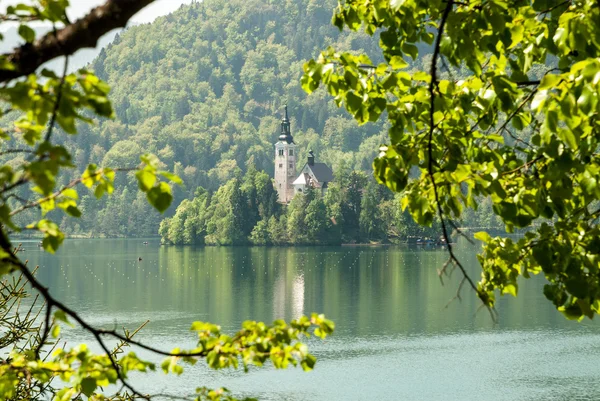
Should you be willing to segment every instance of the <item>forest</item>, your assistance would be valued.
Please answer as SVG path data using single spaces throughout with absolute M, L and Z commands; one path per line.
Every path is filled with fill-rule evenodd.
M 385 122 L 359 127 L 328 99 L 325 90 L 309 98 L 300 85 L 303 63 L 329 44 L 355 51 L 375 52 L 376 48 L 364 34 L 341 33 L 328 22 L 336 1 L 297 0 L 277 1 L 209 0 L 185 6 L 153 23 L 133 26 L 118 35 L 89 67 L 110 85 L 115 119 L 96 118 L 94 125 L 80 124 L 77 136 L 61 136 L 61 142 L 73 155 L 76 167 L 93 163 L 99 166 L 136 167 L 141 154 L 152 153 L 159 157 L 164 169 L 173 172 L 183 179 L 184 185 L 173 187 L 174 202 L 166 216 L 173 215 L 177 206 L 185 199 L 192 199 L 199 186 L 213 192 L 252 166 L 273 176 L 272 148 L 277 137 L 282 105 L 288 103 L 295 137 L 303 150 L 313 148 L 331 167 L 370 170 L 377 146 L 386 138 Z M 97 200 L 92 193 L 82 194 L 81 205 L 84 217 L 75 223 L 57 213 L 50 214 L 67 234 L 91 236 L 156 236 L 163 216 L 148 206 L 143 195 L 136 192 L 137 181 L 132 173 L 117 178 L 114 193 L 108 199 Z M 82 174 L 83 166 L 61 175 L 59 186 Z M 24 226 L 34 220 L 36 211 L 19 215 L 17 222 Z M 24 155 L 1 155 L 3 162 L 16 166 Z M 28 189 L 23 189 L 19 196 L 26 199 Z
M 115 119 L 105 119 L 94 116 L 94 125 L 80 124 L 77 136 L 61 135 L 60 142 L 73 156 L 74 168 L 59 177 L 58 185 L 64 185 L 80 175 L 86 165 L 132 168 L 140 164 L 139 155 L 146 153 L 157 154 L 164 170 L 172 171 L 183 180 L 183 186 L 173 185 L 173 205 L 163 216 L 146 203 L 145 195 L 135 190 L 137 182 L 133 173 L 118 175 L 112 196 L 98 200 L 92 192 L 81 194 L 82 218 L 74 221 L 56 211 L 48 213 L 67 235 L 91 237 L 139 237 L 156 236 L 163 217 L 177 219 L 177 206 L 185 208 L 194 203 L 199 187 L 204 188 L 213 205 L 232 181 L 246 175 L 251 167 L 273 177 L 273 156 L 283 104 L 288 104 L 294 138 L 299 147 L 298 159 L 303 160 L 308 149 L 312 149 L 341 177 L 355 171 L 361 177 L 372 175 L 372 163 L 378 147 L 388 141 L 389 124 L 384 120 L 359 126 L 330 100 L 325 89 L 308 96 L 300 84 L 304 63 L 330 44 L 339 49 L 370 54 L 377 62 L 378 47 L 365 33 L 341 32 L 328 21 L 337 2 L 333 0 L 240 1 L 209 0 L 184 6 L 153 23 L 133 26 L 119 34 L 88 67 L 110 85 Z M 343 222 L 354 225 L 342 242 L 356 242 L 396 238 L 403 217 L 390 227 L 383 225 L 361 231 L 358 227 L 360 214 L 354 206 L 353 218 L 346 212 Z M 395 203 L 364 178 L 364 187 L 369 188 L 378 211 L 388 223 Z M 323 224 L 329 226 L 337 214 L 334 204 L 345 204 L 345 179 L 339 179 L 339 200 L 318 200 L 328 205 L 328 215 Z M 15 218 L 18 225 L 25 226 L 35 219 L 37 211 L 29 209 Z M 274 206 L 271 216 L 288 231 L 287 213 Z M 258 234 L 267 222 L 249 220 L 242 242 L 248 241 L 256 222 Z M 253 241 L 272 243 L 307 243 L 304 234 L 296 239 L 263 239 Z M 19 165 L 25 155 L 7 154 L 0 157 L 8 165 Z M 241 239 L 209 237 L 207 243 L 238 243 Z M 428 48 L 419 49 L 424 56 L 415 61 L 414 69 L 429 59 Z M 29 189 L 21 188 L 18 197 L 27 199 Z M 329 198 L 337 196 L 334 188 Z M 331 240 L 339 242 L 339 234 Z
M 436 221 L 430 228 L 417 225 L 408 212 L 402 209 L 400 195 L 396 195 L 377 183 L 369 174 L 360 171 L 338 170 L 335 175 L 335 180 L 322 196 L 320 190 L 310 190 L 296 195 L 288 206 L 277 203 L 277 195 L 269 175 L 250 166 L 245 175 L 235 176 L 213 193 L 199 186 L 192 200 L 185 199 L 178 207 L 173 217 L 164 219 L 160 225 L 159 233 L 164 244 L 191 245 L 323 245 L 383 243 L 405 242 L 410 236 L 436 238 L 440 235 L 439 225 Z M 491 210 L 491 203 L 484 201 L 476 212 L 467 213 L 462 222 L 472 227 L 494 228 L 500 225 Z

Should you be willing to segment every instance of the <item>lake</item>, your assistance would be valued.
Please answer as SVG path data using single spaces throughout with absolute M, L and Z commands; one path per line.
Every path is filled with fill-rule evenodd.
M 587 321 L 576 323 L 565 320 L 542 295 L 543 279 L 537 278 L 523 284 L 518 298 L 504 297 L 498 304 L 499 322 L 495 325 L 485 310 L 478 311 L 479 304 L 474 294 L 465 287 L 461 301 L 447 302 L 455 295 L 460 279 L 458 271 L 442 285 L 436 271 L 448 259 L 444 249 L 412 249 L 405 247 L 370 247 L 218 248 L 162 247 L 155 238 L 146 245 L 138 240 L 68 240 L 55 257 L 41 252 L 34 242 L 23 242 L 31 265 L 40 265 L 39 278 L 50 287 L 53 294 L 79 311 L 90 322 L 98 326 L 135 328 L 147 320 L 151 322 L 135 337 L 140 341 L 169 350 L 177 346 L 194 347 L 194 334 L 188 330 L 192 321 L 201 320 L 220 324 L 225 332 L 234 332 L 244 320 L 290 319 L 313 312 L 324 313 L 336 323 L 336 334 L 324 341 L 311 339 L 308 344 L 318 359 L 315 371 L 254 369 L 247 374 L 231 371 L 213 372 L 200 363 L 179 377 L 167 376 L 161 372 L 132 378 L 136 387 L 146 393 L 193 394 L 195 387 L 227 387 L 237 396 L 255 396 L 262 400 L 477 400 L 599 400 L 600 335 L 597 324 Z M 477 280 L 479 276 L 475 247 L 461 242 L 456 248 L 459 256 Z M 77 328 L 63 331 L 70 345 L 91 341 L 90 335 Z M 161 361 L 141 351 L 142 356 Z

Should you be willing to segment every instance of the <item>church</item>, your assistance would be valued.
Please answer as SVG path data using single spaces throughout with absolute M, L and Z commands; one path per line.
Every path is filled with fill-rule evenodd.
M 306 162 L 298 175 L 296 167 L 297 146 L 294 142 L 290 127 L 291 127 L 288 115 L 288 110 L 286 105 L 281 124 L 281 133 L 275 146 L 275 184 L 278 195 L 278 199 L 280 203 L 288 204 L 297 193 L 301 193 L 310 188 L 318 190 L 324 195 L 329 183 L 334 179 L 332 170 L 324 163 L 319 163 L 315 162 L 315 156 L 312 150 L 308 152 L 308 157 Z

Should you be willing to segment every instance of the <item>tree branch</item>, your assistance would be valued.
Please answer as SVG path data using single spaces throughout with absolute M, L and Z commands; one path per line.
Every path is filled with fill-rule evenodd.
M 59 190 L 48 196 L 38 200 L 34 202 L 31 202 L 17 209 L 13 210 L 10 214 L 11 217 L 26 210 L 31 208 L 38 207 L 42 204 L 46 202 L 57 198 L 67 190 L 74 187 L 82 182 L 84 178 L 78 178 L 73 180 Z M 119 172 L 127 172 L 134 171 L 136 168 L 117 168 L 112 171 Z M 90 179 L 104 174 L 104 169 L 100 169 L 100 170 L 90 176 Z
M 554 6 L 539 13 L 537 14 L 539 15 L 543 15 L 549 13 L 558 8 L 567 5 L 571 6 L 571 0 L 568 0 L 561 3 L 554 5 Z
M 38 67 L 47 62 L 58 57 L 72 55 L 78 50 L 84 48 L 95 48 L 100 37 L 114 29 L 125 27 L 131 17 L 154 0 L 107 0 L 104 4 L 93 9 L 84 17 L 56 32 L 50 32 L 33 43 L 24 45 L 18 48 L 12 53 L 4 54 L 3 57 L 14 66 L 14 70 L 0 70 L 0 82 L 6 82 L 35 72 Z
M 32 153 L 36 153 L 32 150 L 28 149 L 6 149 L 8 150 L 0 151 L 0 156 L 3 156 L 8 154 L 27 153 L 31 154 Z
M 430 72 L 431 78 L 429 85 L 430 104 L 429 119 L 428 148 L 428 174 L 432 183 L 438 213 L 441 223 L 443 236 L 446 243 L 451 262 L 460 269 L 464 279 L 481 299 L 483 304 L 488 310 L 495 322 L 496 319 L 494 312 L 489 306 L 484 297 L 484 294 L 479 291 L 475 283 L 469 275 L 464 267 L 455 255 L 448 231 L 446 221 L 439 197 L 438 186 L 435 180 L 434 171 L 433 148 L 433 136 L 436 126 L 434 121 L 435 105 L 435 88 L 437 84 L 437 61 L 440 56 L 440 46 L 446 23 L 454 4 L 453 0 L 448 0 L 442 15 L 435 42 Z M 441 271 L 445 271 L 449 263 L 447 263 Z M 462 281 L 459 290 L 464 283 Z
M 508 116 L 506 120 L 496 132 L 496 134 L 499 134 L 505 129 L 515 116 L 515 115 L 519 113 L 529 101 L 533 98 L 537 91 L 537 87 L 535 89 L 528 93 L 528 94 L 515 110 Z
M 66 77 L 68 73 L 69 59 L 68 54 L 65 58 L 62 77 L 59 85 L 52 116 L 49 127 L 44 139 L 45 143 L 50 141 L 55 124 L 63 94 L 63 89 Z
M 130 385 L 124 376 L 115 358 L 104 342 L 101 336 L 101 331 L 94 328 L 86 322 L 75 312 L 52 296 L 47 288 L 42 285 L 35 277 L 25 264 L 20 261 L 11 251 L 10 242 L 3 232 L 0 231 L 0 247 L 6 252 L 10 252 L 6 261 L 17 267 L 22 274 L 35 290 L 37 290 L 46 301 L 46 319 L 44 333 L 49 330 L 51 311 L 55 307 L 63 311 L 72 318 L 85 329 L 92 334 L 100 346 L 107 355 L 113 368 L 122 384 L 135 395 L 141 398 L 148 399 L 149 397 L 141 394 Z M 124 336 L 114 336 L 127 341 L 128 339 Z
M 526 81 L 516 81 L 515 84 L 519 86 L 536 86 L 540 84 L 541 82 L 541 80 L 530 80 Z

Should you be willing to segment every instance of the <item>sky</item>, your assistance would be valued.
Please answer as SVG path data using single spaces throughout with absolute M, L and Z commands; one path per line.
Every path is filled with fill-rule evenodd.
M 191 0 L 157 0 L 134 16 L 132 20 L 135 22 L 140 23 L 150 22 L 159 16 L 167 14 L 175 10 L 185 3 L 186 4 L 191 2 Z M 81 16 L 94 7 L 102 4 L 105 0 L 70 0 L 69 16 L 71 19 L 75 19 Z M 31 3 L 31 1 L 23 0 L 0 0 L 0 9 L 5 10 L 7 6 L 19 3 Z
M 168 14 L 176 10 L 183 4 L 189 4 L 193 0 L 155 0 L 154 2 L 142 10 L 132 18 L 131 22 L 136 23 L 146 23 L 154 21 L 157 17 Z M 70 70 L 75 70 L 84 66 L 95 58 L 101 48 L 110 42 L 118 30 L 107 33 L 99 42 L 97 49 L 81 49 L 75 55 L 70 64 Z M 73 21 L 85 15 L 93 8 L 105 2 L 107 0 L 70 0 L 70 6 L 68 10 L 69 18 Z M 5 36 L 3 41 L 0 41 L 0 53 L 8 52 L 16 46 L 21 44 L 22 40 L 17 35 L 16 31 L 13 31 L 10 37 Z M 32 0 L 0 0 L 0 12 L 5 11 L 7 6 L 19 3 L 32 3 Z M 59 58 L 49 63 L 43 66 L 59 72 L 62 67 L 62 62 Z M 9 22 L 0 24 L 0 32 L 6 33 L 8 29 L 17 27 L 16 23 Z M 31 25 L 35 27 L 35 22 Z
M 191 2 L 191 0 L 156 0 L 156 1 L 134 16 L 133 21 L 140 23 L 151 22 L 156 18 L 174 11 L 179 8 L 182 4 Z M 103 0 L 71 0 L 71 8 L 72 8 L 70 17 L 80 17 L 92 8 L 103 3 Z

